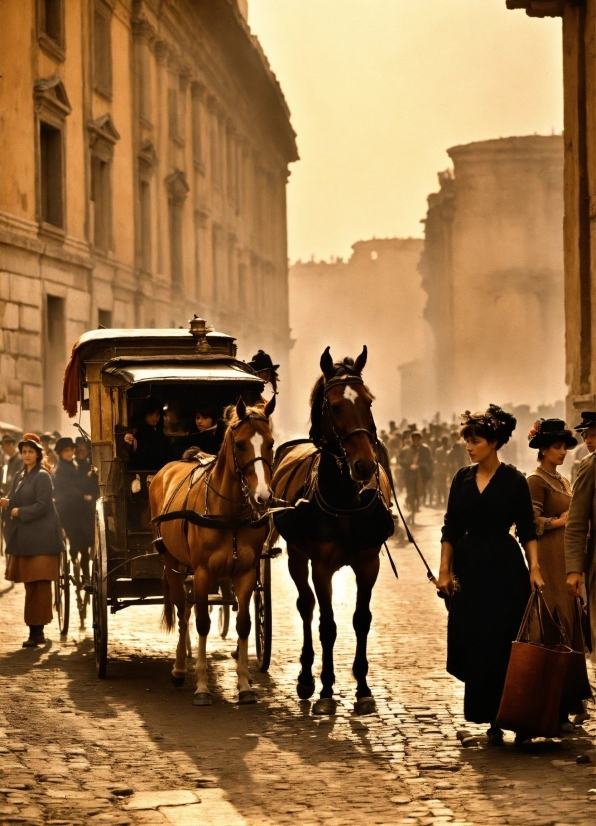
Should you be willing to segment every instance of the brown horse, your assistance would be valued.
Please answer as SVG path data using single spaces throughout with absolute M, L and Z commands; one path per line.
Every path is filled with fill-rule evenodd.
M 316 383 L 311 396 L 311 443 L 282 445 L 276 457 L 272 486 L 275 497 L 291 503 L 294 507 L 274 517 L 275 527 L 287 541 L 290 573 L 298 589 L 297 607 L 303 621 L 304 638 L 297 692 L 301 699 L 312 697 L 315 687 L 312 671 L 314 656 L 311 630 L 315 598 L 309 583 L 309 560 L 320 611 L 319 631 L 322 650 L 322 690 L 312 709 L 315 714 L 335 714 L 333 650 L 337 632 L 332 603 L 332 577 L 342 567 L 349 564 L 356 575 L 357 597 L 353 623 L 357 641 L 353 670 L 357 683 L 355 710 L 359 715 L 374 712 L 375 704 L 366 679 L 368 671 L 367 642 L 372 617 L 369 607 L 372 592 L 379 570 L 379 554 L 383 541 L 394 532 L 390 508 L 391 497 L 388 477 L 379 461 L 379 448 L 371 407 L 373 399 L 360 375 L 366 363 L 367 351 L 365 347 L 354 363 L 350 358 L 334 365 L 328 347 L 321 357 L 322 375 Z
M 165 582 L 164 624 L 171 630 L 174 625 L 173 604 L 178 612 L 179 637 L 172 674 L 175 684 L 182 685 L 186 672 L 187 634 L 190 611 L 184 583 L 187 567 L 194 571 L 193 585 L 199 646 L 196 668 L 195 705 L 211 705 L 207 682 L 206 644 L 210 626 L 208 595 L 216 582 L 226 578 L 232 581 L 238 604 L 236 627 L 238 635 L 237 676 L 240 703 L 253 703 L 257 700 L 251 688 L 248 667 L 248 638 L 251 626 L 249 608 L 256 581 L 256 570 L 268 531 L 269 523 L 267 508 L 271 495 L 270 481 L 273 443 L 269 419 L 275 407 L 275 396 L 263 407 L 247 408 L 242 400 L 226 410 L 227 429 L 218 458 L 199 453 L 194 459 L 170 463 L 157 473 L 150 487 L 151 514 L 158 548 L 164 552 Z

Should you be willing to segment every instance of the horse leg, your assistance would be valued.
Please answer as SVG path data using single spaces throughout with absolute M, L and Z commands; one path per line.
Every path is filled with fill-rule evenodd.
M 236 622 L 236 628 L 238 635 L 237 681 L 238 692 L 238 700 L 240 704 L 250 704 L 256 702 L 256 696 L 251 687 L 248 663 L 248 638 L 251 630 L 250 603 L 256 583 L 256 567 L 241 576 L 233 579 L 234 589 L 238 603 L 238 608 Z
M 194 577 L 194 590 L 196 617 L 196 625 L 199 636 L 198 652 L 195 669 L 196 685 L 193 703 L 199 706 L 207 706 L 212 704 L 207 684 L 207 664 L 206 645 L 211 622 L 208 607 L 209 583 L 207 573 L 197 568 Z
M 314 660 L 314 651 L 312 637 L 312 622 L 315 603 L 315 597 L 309 583 L 308 558 L 290 546 L 288 546 L 288 560 L 289 572 L 298 590 L 297 608 L 303 621 L 303 645 L 300 658 L 301 668 L 297 683 L 297 691 L 299 698 L 305 700 L 310 698 L 314 694 L 315 684 L 312 672 L 312 667 Z
M 178 562 L 167 554 L 164 560 L 166 571 L 168 590 L 166 597 L 166 603 L 175 605 L 178 617 L 178 640 L 176 649 L 175 662 L 171 673 L 174 685 L 183 686 L 187 672 L 186 655 L 186 643 L 188 624 L 188 608 L 184 583 L 184 576 L 177 572 Z M 166 626 L 172 629 L 172 625 L 166 622 Z
M 186 646 L 186 655 L 187 659 L 192 659 L 192 643 L 190 629 L 190 615 L 192 611 L 192 605 L 187 605 L 187 623 Z
M 375 703 L 367 683 L 368 666 L 367 653 L 367 640 L 372 619 L 372 615 L 369 607 L 373 588 L 378 575 L 380 563 L 378 554 L 366 560 L 352 565 L 356 576 L 357 590 L 356 608 L 353 617 L 353 625 L 356 635 L 356 652 L 352 670 L 357 683 L 355 710 L 357 714 L 368 714 L 375 711 Z
M 322 688 L 319 699 L 313 706 L 313 714 L 334 714 L 336 709 L 336 702 L 333 698 L 333 687 L 335 680 L 333 657 L 333 651 L 337 633 L 332 604 L 332 578 L 335 571 L 320 561 L 315 561 L 312 566 L 313 582 L 319 606 L 320 618 L 319 633 L 322 649 L 322 669 L 321 674 Z

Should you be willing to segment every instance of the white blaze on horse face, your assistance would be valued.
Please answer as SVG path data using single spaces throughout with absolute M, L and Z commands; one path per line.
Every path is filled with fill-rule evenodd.
M 358 397 L 357 392 L 350 386 L 346 384 L 344 392 L 344 398 L 354 403 Z
M 254 493 L 259 496 L 262 502 L 267 502 L 271 495 L 265 477 L 263 461 L 256 461 L 253 465 L 257 479 L 257 485 Z M 255 432 L 250 441 L 253 447 L 255 458 L 260 457 L 264 440 L 262 436 L 259 432 Z

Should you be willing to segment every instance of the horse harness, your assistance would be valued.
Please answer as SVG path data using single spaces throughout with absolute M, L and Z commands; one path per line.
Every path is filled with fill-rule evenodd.
M 179 483 L 164 506 L 161 513 L 150 521 L 157 526 L 157 536 L 153 543 L 160 554 L 167 550 L 161 534 L 160 526 L 162 522 L 178 520 L 183 520 L 182 529 L 186 534 L 188 523 L 217 530 L 231 530 L 233 542 L 233 559 L 237 560 L 237 535 L 239 530 L 244 527 L 255 529 L 262 528 L 269 522 L 269 512 L 253 520 L 253 511 L 249 499 L 250 492 L 245 474 L 249 467 L 261 461 L 271 470 L 271 463 L 264 456 L 256 456 L 241 466 L 238 460 L 237 445 L 232 432 L 248 419 L 268 422 L 267 417 L 251 413 L 235 425 L 230 427 L 232 451 L 235 473 L 240 482 L 244 501 L 238 502 L 227 497 L 213 486 L 211 479 L 217 457 L 208 458 L 200 457 L 198 466 L 194 466 L 191 470 Z M 209 491 L 224 500 L 240 507 L 238 513 L 231 514 L 226 518 L 209 515 Z M 203 478 L 205 483 L 205 508 L 203 514 L 187 508 L 189 496 L 193 488 Z M 181 510 L 170 511 L 173 502 L 186 483 L 189 483 Z M 244 516 L 247 507 L 250 512 Z

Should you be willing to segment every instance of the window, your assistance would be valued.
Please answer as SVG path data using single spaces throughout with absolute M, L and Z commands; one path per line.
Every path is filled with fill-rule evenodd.
M 41 221 L 64 229 L 63 162 L 62 133 L 60 129 L 40 121 L 40 168 L 41 190 Z
M 37 0 L 38 37 L 40 45 L 49 56 L 56 60 L 61 62 L 65 60 L 64 45 L 64 0 Z
M 111 247 L 111 226 L 112 222 L 111 209 L 111 162 L 96 155 L 92 155 L 91 162 L 91 199 L 93 207 L 93 243 L 96 248 L 107 253 Z
M 139 116 L 147 125 L 151 125 L 151 86 L 150 55 L 149 48 L 146 42 L 137 43 L 137 82 L 138 96 Z
M 179 90 L 177 85 L 170 86 L 168 89 L 168 130 L 170 139 L 182 145 L 184 141 L 185 101 L 185 92 L 186 84 L 182 84 L 184 88 Z M 178 83 L 178 78 L 174 78 L 172 82 Z
M 61 386 L 63 367 L 66 355 L 65 306 L 65 298 L 47 295 L 45 303 L 46 338 L 44 350 L 44 427 L 48 430 L 59 429 L 61 425 L 61 412 L 57 390 Z
M 220 153 L 219 148 L 219 125 L 217 116 L 215 112 L 210 112 L 210 157 L 211 179 L 214 186 L 221 186 L 221 181 Z
M 111 8 L 102 0 L 95 0 L 93 18 L 93 69 L 94 87 L 100 94 L 111 98 L 112 92 L 112 61 L 111 38 Z
M 111 329 L 112 327 L 112 311 L 108 310 L 98 309 L 98 328 Z
M 90 136 L 91 164 L 91 209 L 92 243 L 97 249 L 107 253 L 113 247 L 112 238 L 112 165 L 114 146 L 120 136 L 115 128 L 110 115 L 106 114 L 88 125 Z
M 183 282 L 183 210 L 184 202 L 189 190 L 185 175 L 182 171 L 177 170 L 166 178 L 166 185 L 168 189 L 168 210 L 171 284 L 173 290 L 177 292 L 181 290 Z

